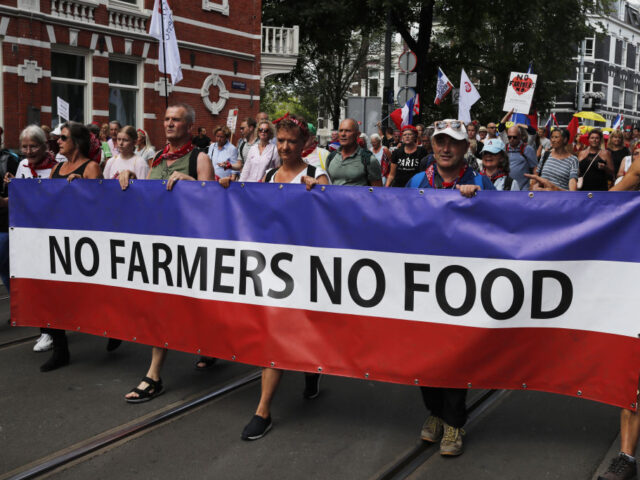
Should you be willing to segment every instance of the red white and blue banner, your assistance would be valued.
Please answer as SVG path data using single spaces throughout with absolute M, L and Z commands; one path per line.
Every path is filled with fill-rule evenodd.
M 399 383 L 442 387 L 532 389 L 582 397 L 634 409 L 640 364 L 638 279 L 640 275 L 640 197 L 637 193 L 535 192 L 481 192 L 470 200 L 453 191 L 328 186 L 307 192 L 302 185 L 233 184 L 227 191 L 214 182 L 179 182 L 170 193 L 161 181 L 136 181 L 123 193 L 116 181 L 13 180 L 10 185 L 11 318 L 19 326 L 51 326 L 258 365 Z

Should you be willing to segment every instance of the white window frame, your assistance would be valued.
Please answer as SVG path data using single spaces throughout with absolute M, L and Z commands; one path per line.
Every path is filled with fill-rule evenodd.
M 135 112 L 136 114 L 136 128 L 144 128 L 144 87 L 143 83 L 144 67 L 144 63 L 137 58 L 115 54 L 117 55 L 110 55 L 108 59 L 111 62 L 127 63 L 136 65 L 136 86 L 121 84 L 113 84 L 109 81 L 108 86 L 110 90 L 113 87 L 137 92 Z
M 108 7 L 123 11 L 129 10 L 137 12 L 142 12 L 144 9 L 144 0 L 136 0 L 133 3 L 120 0 L 108 0 Z
M 229 17 L 229 0 L 218 0 L 214 1 L 208 0 L 202 0 L 202 9 L 206 11 L 217 12 Z
M 586 58 L 593 59 L 595 56 L 595 37 L 587 37 L 585 40 L 585 48 L 584 57 Z M 589 50 L 588 44 L 589 46 L 589 42 L 591 42 L 591 47 Z M 589 51 L 590 49 L 590 53 L 588 53 Z
M 87 124 L 91 122 L 93 118 L 93 83 L 88 80 L 89 78 L 93 78 L 93 56 L 90 52 L 86 50 L 63 46 L 52 46 L 50 54 L 58 53 L 84 57 L 85 73 L 85 80 L 68 79 L 61 77 L 55 77 L 51 76 L 51 82 L 65 83 L 70 84 L 83 85 L 85 88 L 84 102 L 85 106 L 84 111 L 84 123 Z M 53 104 L 52 106 L 52 116 L 53 114 Z

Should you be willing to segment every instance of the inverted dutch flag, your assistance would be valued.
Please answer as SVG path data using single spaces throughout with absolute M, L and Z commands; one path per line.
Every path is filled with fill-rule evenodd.
M 621 129 L 623 124 L 624 118 L 625 117 L 621 114 L 618 114 L 616 118 L 614 120 L 612 126 L 613 129 Z
M 438 106 L 444 98 L 452 91 L 453 85 L 443 71 L 438 67 L 438 73 L 437 86 L 436 97 L 434 103 Z
M 390 114 L 390 117 L 398 129 L 400 129 L 407 125 L 411 125 L 413 121 L 413 117 L 415 112 L 415 107 L 417 100 L 417 96 L 414 96 L 406 102 L 403 107 L 395 110 Z
M 550 138 L 551 130 L 552 127 L 554 126 L 558 127 L 559 125 L 556 118 L 555 114 L 552 113 L 547 121 L 545 125 L 545 133 L 547 138 Z

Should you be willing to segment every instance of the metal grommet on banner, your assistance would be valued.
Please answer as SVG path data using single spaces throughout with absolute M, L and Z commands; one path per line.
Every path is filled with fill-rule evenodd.
M 275 362 L 271 361 L 273 362 L 270 362 L 270 366 L 273 367 L 275 367 Z
M 587 195 L 589 199 L 592 199 L 593 198 L 593 194 L 592 193 L 588 193 L 588 195 Z
M 103 182 L 103 180 L 101 179 L 97 182 L 100 184 L 104 183 Z
M 577 394 L 578 396 L 582 396 L 582 391 L 580 390 L 578 390 Z
M 279 187 L 279 189 L 283 189 L 284 188 L 282 184 L 280 184 Z
M 232 355 L 231 359 L 233 360 L 231 361 L 235 361 L 236 359 L 236 355 Z
M 164 344 L 164 348 L 168 348 L 168 344 L 169 346 L 168 342 L 165 342 Z
M 76 331 L 80 331 L 81 327 L 79 325 L 76 329 Z
M 369 373 L 367 373 L 369 372 L 365 373 L 364 377 L 365 375 L 365 378 L 369 378 Z
M 373 192 L 373 187 L 370 187 L 369 190 L 369 192 Z
M 245 183 L 241 183 L 241 188 L 244 188 L 245 187 Z
M 164 185 L 166 185 L 166 181 L 163 180 L 162 183 Z
M 134 336 L 132 339 L 132 341 L 135 341 L 133 342 L 137 341 L 137 337 Z
M 531 192 L 528 194 L 529 198 L 534 198 L 534 194 L 535 193 Z
M 467 385 L 467 388 L 471 389 L 472 387 L 472 383 L 469 382 Z
M 38 179 L 38 182 L 39 184 L 43 182 L 42 181 L 41 179 Z
M 14 230 L 14 227 L 10 227 L 10 230 Z M 640 335 L 639 334 L 639 336 L 640 336 Z
M 414 384 L 417 385 L 419 384 L 419 380 L 418 379 L 414 379 Z
M 107 336 L 107 331 L 104 331 L 103 334 L 103 336 Z
M 631 409 L 636 409 L 636 403 L 631 403 L 630 406 Z
M 526 389 L 527 388 L 527 384 L 525 383 L 523 383 L 522 386 L 523 389 Z
M 419 190 L 419 194 L 422 195 L 424 194 L 424 190 Z
M 201 184 L 202 187 L 206 186 L 206 184 L 207 183 L 203 182 Z
M 47 323 L 47 327 L 50 327 L 51 326 L 50 323 Z
M 201 353 L 201 349 L 198 349 L 196 353 L 199 354 Z
M 13 325 L 15 327 L 17 324 L 14 320 L 12 323 L 12 327 Z
M 134 180 L 130 179 L 132 180 L 129 180 L 129 183 L 130 185 L 134 183 Z
M 321 188 L 321 192 L 322 190 L 324 192 L 326 189 L 325 185 L 324 187 L 323 185 Z
M 322 372 L 322 367 L 318 367 L 317 370 L 318 372 Z

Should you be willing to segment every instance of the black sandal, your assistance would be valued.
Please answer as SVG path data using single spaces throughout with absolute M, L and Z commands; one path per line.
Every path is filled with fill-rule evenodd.
M 129 398 L 125 397 L 125 401 L 129 403 L 141 403 L 146 402 L 163 393 L 164 390 L 161 378 L 157 381 L 145 376 L 142 380 L 142 382 L 146 382 L 149 385 L 143 389 L 136 388 L 132 389 L 129 393 L 137 393 L 138 397 Z
M 206 370 L 214 366 L 217 361 L 217 359 L 213 357 L 211 357 L 201 356 L 197 362 L 196 361 L 195 368 L 198 370 Z M 201 366 L 200 365 L 200 364 L 205 364 Z

